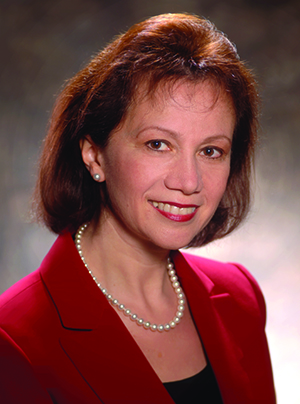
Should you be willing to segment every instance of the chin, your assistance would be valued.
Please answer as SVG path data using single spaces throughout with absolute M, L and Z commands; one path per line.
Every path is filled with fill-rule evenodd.
M 194 235 L 191 237 L 175 237 L 171 235 L 164 240 L 160 240 L 155 243 L 157 246 L 163 249 L 168 250 L 177 250 L 183 248 L 184 248 L 193 240 L 196 235 Z

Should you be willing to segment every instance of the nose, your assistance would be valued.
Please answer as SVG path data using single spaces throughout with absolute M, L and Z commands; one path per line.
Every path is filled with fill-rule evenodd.
M 172 162 L 172 163 L 168 169 L 168 172 L 165 178 L 165 186 L 169 189 L 181 191 L 184 195 L 190 195 L 195 193 L 199 193 L 202 189 L 203 185 L 200 164 L 197 160 L 197 156 L 181 156 L 181 157 Z

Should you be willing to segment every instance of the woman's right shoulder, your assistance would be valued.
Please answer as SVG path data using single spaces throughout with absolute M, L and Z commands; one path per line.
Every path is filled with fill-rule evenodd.
M 10 336 L 0 326 L 0 383 L 1 399 L 3 403 L 10 404 L 29 402 L 32 404 L 50 404 L 52 401 L 47 393 L 41 385 L 26 355 Z
M 39 356 L 39 349 L 44 349 L 42 344 L 45 334 L 49 333 L 49 324 L 55 322 L 59 321 L 56 311 L 41 278 L 39 269 L 19 281 L 11 287 L 0 296 L 0 384 L 1 398 L 5 403 L 10 404 L 25 402 L 29 402 L 33 404 L 50 404 L 52 401 L 47 393 L 42 387 L 29 358 L 28 353 L 32 353 L 33 348 Z
M 0 308 L 4 305 L 13 300 L 19 295 L 25 292 L 25 294 L 27 289 L 30 289 L 40 282 L 41 280 L 39 269 L 35 271 L 34 271 L 18 281 L 10 287 L 4 292 L 0 295 Z
M 7 310 L 10 310 L 17 306 L 20 308 L 22 308 L 23 303 L 30 301 L 32 298 L 36 299 L 40 295 L 40 299 L 44 293 L 42 282 L 40 275 L 39 270 L 36 270 L 28 275 L 21 279 L 13 285 L 0 295 L 0 319 Z
M 0 327 L 2 328 L 11 336 L 29 333 L 31 329 L 44 328 L 53 319 L 58 319 L 55 308 L 44 284 L 41 277 L 39 269 L 38 269 L 17 282 L 17 283 L 13 285 L 0 296 Z

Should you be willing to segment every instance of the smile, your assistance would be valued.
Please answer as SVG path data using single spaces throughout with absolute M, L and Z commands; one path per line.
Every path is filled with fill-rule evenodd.
M 180 207 L 166 203 L 152 201 L 153 206 L 158 209 L 165 212 L 170 213 L 177 215 L 185 215 L 193 213 L 196 209 L 196 207 Z
M 185 222 L 191 220 L 194 216 L 196 212 L 196 206 L 178 206 L 168 203 L 158 202 L 154 201 L 150 201 L 154 208 L 160 213 L 164 216 L 171 220 L 179 222 Z

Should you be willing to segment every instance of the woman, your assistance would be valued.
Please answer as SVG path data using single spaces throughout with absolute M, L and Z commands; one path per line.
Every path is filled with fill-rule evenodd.
M 271 366 L 265 334 L 265 304 L 258 285 L 249 273 L 239 265 L 221 263 L 177 252 L 179 248 L 201 246 L 230 233 L 245 218 L 249 205 L 249 182 L 257 128 L 257 96 L 254 79 L 237 55 L 235 46 L 209 22 L 192 15 L 168 14 L 151 18 L 134 26 L 109 45 L 66 85 L 56 104 L 41 160 L 39 178 L 35 194 L 36 210 L 41 221 L 59 236 L 40 268 L 7 291 L 1 298 L 1 386 L 6 402 L 23 402 L 68 403 L 275 403 Z

